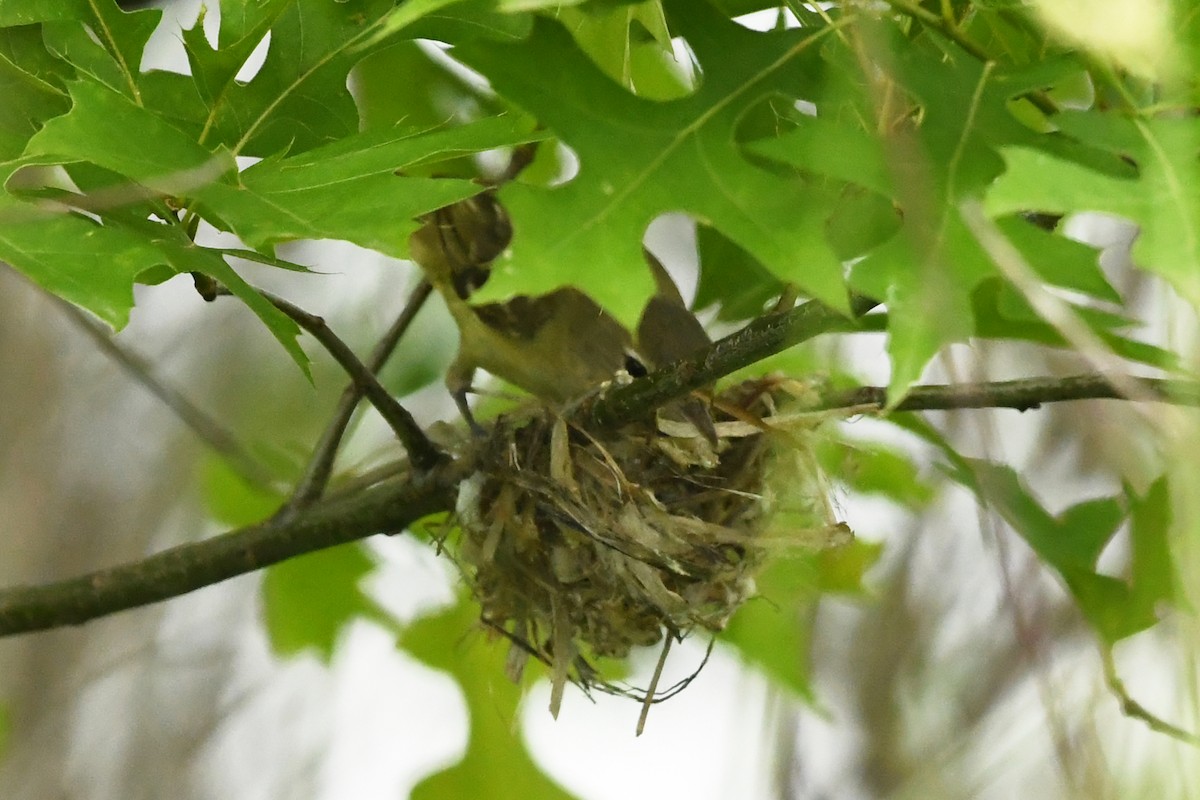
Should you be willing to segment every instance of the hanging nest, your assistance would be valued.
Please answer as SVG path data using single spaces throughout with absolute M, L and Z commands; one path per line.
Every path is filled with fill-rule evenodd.
M 850 539 L 849 529 L 835 523 L 811 448 L 816 414 L 780 415 L 778 403 L 800 386 L 796 382 L 767 379 L 737 385 L 714 400 L 715 442 L 710 442 L 679 414 L 661 410 L 654 424 L 631 425 L 602 436 L 580 428 L 547 408 L 536 408 L 501 420 L 480 463 L 487 466 L 463 484 L 457 506 L 462 537 L 456 558 L 481 605 L 483 623 L 511 640 L 509 672 L 515 680 L 529 655 L 549 664 L 553 673 L 552 712 L 556 714 L 565 682 L 571 679 L 585 688 L 619 689 L 600 680 L 590 661 L 595 657 L 623 658 L 636 646 L 648 646 L 698 630 L 720 632 L 738 607 L 755 593 L 754 576 L 779 543 L 823 548 Z M 766 535 L 782 510 L 811 522 L 782 536 Z M 653 684 L 643 699 L 649 702 L 655 693 Z

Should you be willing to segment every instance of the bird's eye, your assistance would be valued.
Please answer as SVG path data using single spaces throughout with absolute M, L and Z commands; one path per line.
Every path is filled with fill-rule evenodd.
M 631 376 L 635 378 L 639 378 L 648 375 L 649 371 L 645 364 L 634 356 L 627 353 L 625 357 L 624 367 L 626 372 Z

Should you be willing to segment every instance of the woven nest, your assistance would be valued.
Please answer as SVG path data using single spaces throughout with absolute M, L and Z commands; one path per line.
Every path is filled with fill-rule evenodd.
M 598 679 L 592 657 L 625 657 L 634 646 L 652 645 L 699 630 L 717 632 L 754 592 L 754 576 L 778 542 L 823 547 L 849 538 L 849 530 L 834 523 L 812 452 L 813 415 L 781 416 L 776 405 L 794 383 L 765 380 L 738 385 L 715 399 L 713 415 L 718 438 L 714 445 L 672 411 L 661 412 L 655 424 L 633 425 L 602 436 L 583 430 L 546 408 L 499 422 L 482 470 L 464 483 L 457 508 L 462 537 L 456 558 L 481 605 L 483 623 L 511 640 L 510 674 L 515 680 L 529 655 L 548 663 L 553 675 L 552 711 L 556 714 L 564 682 L 630 693 Z M 792 522 L 787 536 L 765 535 L 770 522 L 786 509 Z M 811 523 L 796 530 L 796 513 Z M 654 696 L 653 684 L 643 699 Z

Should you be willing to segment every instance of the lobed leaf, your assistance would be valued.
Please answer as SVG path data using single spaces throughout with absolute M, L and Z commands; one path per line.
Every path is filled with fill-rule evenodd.
M 29 142 L 25 152 L 26 156 L 52 156 L 64 162 L 77 160 L 99 165 L 161 193 L 183 195 L 236 170 L 232 156 L 223 149 L 214 151 L 195 142 L 193 138 L 121 93 L 103 84 L 85 80 L 77 80 L 68 85 L 72 105 L 67 114 L 49 120 Z
M 529 798 L 568 800 L 571 796 L 537 768 L 516 731 L 515 722 L 524 689 L 504 678 L 507 647 L 501 642 L 484 640 L 478 631 L 480 610 L 473 599 L 463 595 L 456 604 L 441 612 L 419 620 L 403 631 L 398 645 L 431 667 L 446 671 L 458 682 L 466 701 L 470 727 L 466 751 L 461 761 L 424 779 L 411 793 L 414 800 L 474 796 L 486 785 L 488 797 L 500 800 L 525 800 Z M 465 637 L 463 631 L 477 631 Z
M 1171 519 L 1167 477 L 1155 481 L 1145 497 L 1139 497 L 1127 486 L 1124 498 L 1098 498 L 1075 505 L 1057 517 L 1050 515 L 1023 485 L 1013 468 L 980 460 L 956 457 L 952 475 L 993 508 L 1033 549 L 1044 564 L 1060 575 L 1088 622 L 1106 646 L 1154 626 L 1159 620 L 1159 603 L 1176 601 L 1176 573 L 1167 538 Z M 1132 555 L 1127 578 L 1121 579 L 1097 572 L 1097 561 L 1125 518 L 1129 518 Z
M 132 287 L 138 276 L 163 262 L 163 255 L 139 233 L 99 225 L 86 217 L 62 212 L 41 210 L 6 193 L 0 193 L 0 258 L 45 290 L 90 311 L 118 330 L 126 324 L 134 301 Z
M 194 193 L 208 213 L 254 248 L 266 249 L 278 242 L 300 239 L 342 239 L 401 258 L 407 254 L 407 237 L 417 228 L 416 217 L 478 193 L 484 187 L 472 181 L 404 176 L 401 172 L 488 149 L 511 146 L 540 138 L 523 119 L 513 114 L 455 127 L 420 132 L 401 127 L 367 131 L 289 158 L 266 160 L 247 169 L 232 180 L 209 184 Z
M 539 18 L 529 39 L 518 44 L 478 41 L 455 48 L 454 55 L 486 75 L 499 93 L 535 116 L 578 154 L 579 174 L 567 184 L 550 189 L 514 184 L 500 192 L 513 220 L 512 269 L 503 271 L 483 291 L 494 296 L 514 292 L 540 293 L 567 283 L 584 289 L 624 321 L 631 322 L 651 292 L 652 282 L 640 255 L 645 228 L 659 213 L 684 211 L 717 230 L 751 254 L 782 279 L 791 280 L 837 308 L 847 307 L 841 265 L 821 235 L 820 208 L 825 198 L 820 188 L 796 176 L 767 171 L 748 160 L 736 144 L 735 130 L 744 111 L 779 92 L 794 97 L 819 76 L 818 37 L 800 30 L 754 33 L 724 18 L 708 5 L 671 3 L 666 6 L 701 63 L 713 66 L 694 95 L 661 103 L 633 96 L 605 75 L 582 51 L 560 25 Z
M 1137 265 L 1166 279 L 1193 305 L 1200 305 L 1200 121 L 1194 118 L 1130 120 L 1099 112 L 1075 112 L 1059 121 L 1076 135 L 1090 138 L 1137 163 L 1137 176 L 1130 177 L 1108 174 L 1047 152 L 1016 146 L 1004 149 L 1007 171 L 987 191 L 986 206 L 992 214 L 1008 213 L 1021 206 L 1060 214 L 1088 210 L 1115 214 L 1137 223 L 1142 230 L 1132 249 Z
M 31 26 L 0 30 L 0 97 L 5 98 L 0 114 L 0 161 L 14 159 L 20 155 L 31 136 L 49 119 L 65 112 L 69 104 L 62 84 L 69 70 L 45 51 L 38 28 Z
M 361 543 L 351 543 L 294 558 L 265 569 L 262 587 L 264 622 L 273 651 L 280 656 L 289 657 L 313 650 L 326 664 L 331 661 L 341 631 L 355 619 L 381 617 L 382 613 L 374 602 L 361 588 L 362 581 L 375 569 L 375 559 Z
M 391 4 L 390 0 L 348 0 L 342 3 L 319 0 L 297 0 L 288 3 L 270 2 L 237 14 L 228 27 L 223 20 L 218 50 L 214 53 L 204 38 L 199 23 L 183 37 L 206 111 L 199 140 L 209 145 L 224 145 L 236 154 L 265 157 L 285 151 L 300 152 L 353 134 L 358 128 L 358 112 L 346 80 L 350 69 L 367 53 L 360 48 Z M 271 39 L 262 65 L 247 82 L 234 80 L 238 71 L 269 29 Z M 222 3 L 222 12 L 235 3 Z

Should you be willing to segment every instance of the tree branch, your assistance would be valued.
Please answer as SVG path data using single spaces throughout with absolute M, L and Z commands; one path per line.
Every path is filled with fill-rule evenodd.
M 644 417 L 654 409 L 688 394 L 742 368 L 823 333 L 856 330 L 855 321 L 817 301 L 810 301 L 790 311 L 766 314 L 690 357 L 668 365 L 626 385 L 613 388 L 580 408 L 580 415 L 602 428 L 614 428 Z M 859 318 L 878 305 L 878 301 L 855 295 L 850 302 L 853 318 Z
M 289 512 L 310 504 L 324 492 L 329 480 L 340 443 L 355 409 L 364 396 L 364 388 L 356 381 L 351 381 L 344 390 L 304 472 L 286 507 Z M 421 280 L 409 298 L 399 316 L 377 344 L 364 364 L 366 370 L 375 375 L 382 368 L 432 292 L 432 287 L 427 280 Z
M 439 459 L 430 471 L 403 474 L 349 493 L 339 493 L 283 516 L 197 543 L 180 546 L 132 563 L 49 584 L 0 590 L 0 636 L 78 624 L 121 610 L 161 601 L 300 555 L 383 532 L 397 532 L 425 515 L 454 508 L 458 483 L 477 467 L 471 453 L 454 462 Z M 791 311 L 766 315 L 696 355 L 591 400 L 577 409 L 583 418 L 612 428 L 650 413 L 655 408 L 774 353 L 825 332 L 857 329 L 855 321 L 812 301 Z M 1043 378 L 951 386 L 917 386 L 894 408 L 898 411 L 996 407 L 1031 409 L 1050 402 L 1104 398 L 1125 399 L 1117 387 L 1134 379 L 1151 396 L 1170 403 L 1200 407 L 1200 382 L 1084 374 L 1061 378 Z M 880 387 L 863 387 L 828 394 L 817 403 L 816 408 L 886 407 L 886 390 Z M 852 313 L 860 317 L 877 304 L 872 299 L 852 298 Z M 354 357 L 359 372 L 367 369 Z
M 1008 408 L 1023 411 L 1037 408 L 1047 403 L 1093 399 L 1129 399 L 1120 388 L 1132 382 L 1145 391 L 1146 396 L 1165 403 L 1189 406 L 1200 406 L 1200 382 L 1107 375 L 1099 372 L 1060 377 L 1048 377 L 970 384 L 914 386 L 892 411 L 909 411 L 994 408 Z M 820 409 L 867 407 L 885 408 L 887 404 L 887 391 L 885 387 L 865 386 L 824 394 L 816 407 Z
M 377 380 L 372 370 L 368 369 L 345 343 L 331 330 L 323 319 L 283 299 L 264 292 L 264 297 L 317 339 L 347 373 L 396 434 L 414 464 L 420 469 L 429 470 L 447 458 L 428 438 L 412 416 Z
M 168 599 L 254 571 L 298 555 L 361 539 L 376 533 L 401 531 L 425 515 L 454 508 L 457 485 L 472 468 L 469 460 L 442 464 L 431 471 L 386 482 L 347 498 L 318 502 L 285 520 L 274 519 L 197 542 L 178 546 L 136 561 L 59 582 L 0 590 L 0 636 L 82 624 L 98 617 Z

